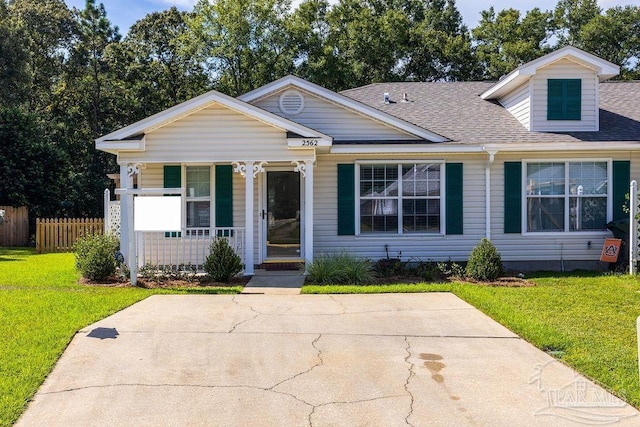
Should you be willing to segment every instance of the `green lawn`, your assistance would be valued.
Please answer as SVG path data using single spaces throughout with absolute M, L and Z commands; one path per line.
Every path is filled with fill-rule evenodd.
M 302 293 L 342 293 L 417 292 L 450 291 L 479 309 L 528 341 L 558 358 L 636 407 L 640 408 L 640 391 L 637 353 L 636 320 L 640 313 L 640 278 L 628 276 L 612 276 L 582 273 L 583 274 L 540 275 L 531 279 L 537 286 L 516 288 L 502 287 L 490 287 L 457 283 L 404 285 L 364 286 L 305 286 Z
M 77 285 L 78 277 L 74 267 L 73 254 L 57 254 L 35 255 L 33 249 L 0 249 L 0 426 L 10 426 L 15 422 L 24 409 L 27 402 L 41 384 L 77 330 L 118 311 L 152 294 L 186 292 L 166 290 L 158 291 L 127 287 L 97 287 Z M 240 288 L 208 289 L 209 292 L 237 292 Z M 192 292 L 203 292 L 201 288 Z

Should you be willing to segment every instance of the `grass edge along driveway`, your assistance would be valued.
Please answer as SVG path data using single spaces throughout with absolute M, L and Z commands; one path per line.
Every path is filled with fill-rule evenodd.
M 370 286 L 304 286 L 302 293 L 360 293 L 448 291 L 453 293 L 480 310 L 529 342 L 567 364 L 635 407 L 640 409 L 640 386 L 638 370 L 637 335 L 636 320 L 640 313 L 640 278 L 626 275 L 608 275 L 584 272 L 557 274 L 540 274 L 530 278 L 537 285 L 532 287 L 493 287 L 456 283 Z
M 107 287 L 78 285 L 79 274 L 75 271 L 73 253 L 36 255 L 32 249 L 18 248 L 0 248 L 0 373 L 0 426 L 11 426 L 23 412 L 29 400 L 36 392 L 77 331 L 151 295 L 161 293 L 184 293 L 190 290 L 155 290 L 127 287 Z M 194 289 L 193 292 L 216 292 L 237 293 L 241 288 Z

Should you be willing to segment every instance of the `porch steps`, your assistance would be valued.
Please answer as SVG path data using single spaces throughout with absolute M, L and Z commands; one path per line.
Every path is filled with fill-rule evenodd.
M 285 260 L 268 260 L 264 262 L 258 267 L 267 271 L 275 271 L 298 270 L 302 270 L 304 263 L 304 259 L 296 259 L 294 260 L 289 259 Z
M 302 270 L 286 270 L 268 271 L 264 269 L 257 269 L 254 275 L 251 279 L 245 286 L 241 294 L 300 294 L 300 290 L 304 282 L 305 277 Z

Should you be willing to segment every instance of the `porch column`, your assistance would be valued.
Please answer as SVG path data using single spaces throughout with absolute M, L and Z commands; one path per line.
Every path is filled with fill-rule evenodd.
M 313 223 L 314 225 L 313 216 L 314 206 L 313 202 L 314 198 L 313 185 L 313 176 L 314 160 L 306 160 L 305 163 L 304 200 L 304 207 L 305 211 L 304 220 L 304 254 L 305 264 L 308 266 L 313 260 Z
M 245 188 L 245 269 L 245 275 L 254 275 L 254 202 L 253 198 L 254 194 L 254 162 L 250 161 L 246 161 Z
M 129 224 L 129 214 L 132 207 L 130 201 L 131 197 L 128 195 L 122 195 L 120 198 L 120 221 L 121 225 L 120 234 L 120 251 L 123 255 L 125 260 L 128 260 L 129 250 L 129 227 L 133 228 L 133 224 Z M 127 189 L 133 189 L 133 176 L 129 175 L 128 164 L 120 164 L 120 188 Z

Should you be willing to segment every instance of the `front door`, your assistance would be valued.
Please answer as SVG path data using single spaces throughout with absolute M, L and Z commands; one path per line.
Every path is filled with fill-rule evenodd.
M 301 258 L 301 209 L 300 174 L 292 171 L 266 171 L 266 186 L 265 205 L 266 209 L 263 215 L 266 222 L 265 228 L 266 234 L 266 258 L 270 259 L 285 258 Z

